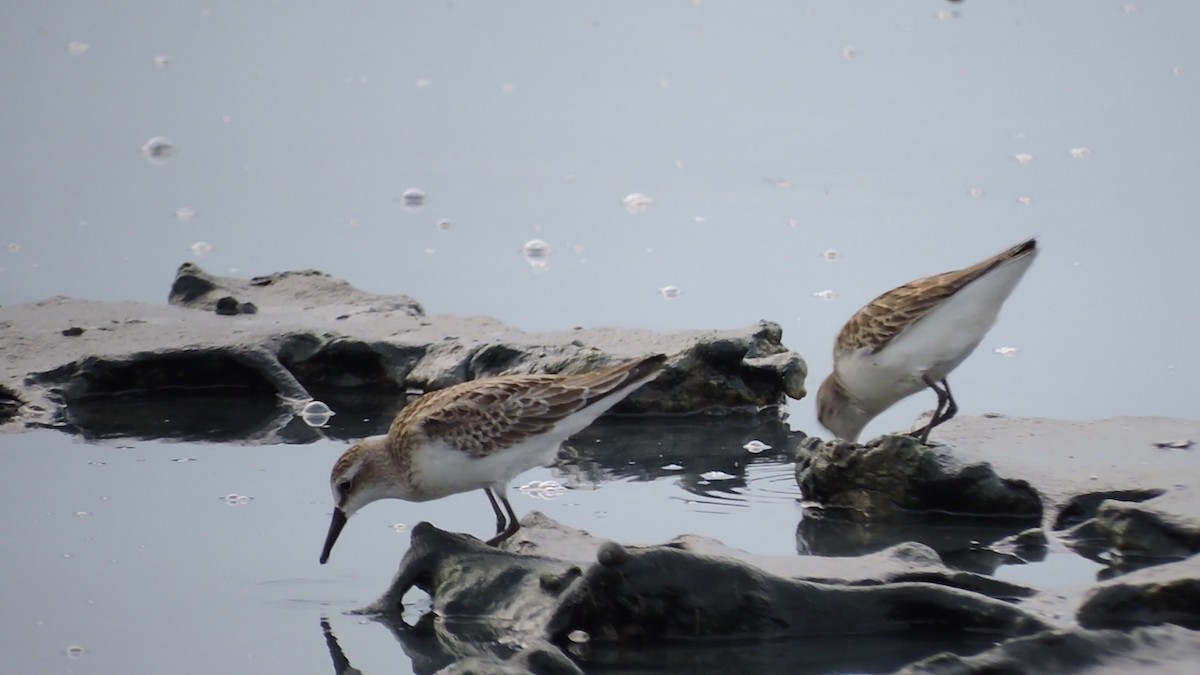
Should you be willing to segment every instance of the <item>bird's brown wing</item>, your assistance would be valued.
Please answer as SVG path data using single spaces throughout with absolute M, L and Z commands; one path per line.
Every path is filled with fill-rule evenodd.
M 834 355 L 844 354 L 868 347 L 872 353 L 880 351 L 907 327 L 919 321 L 943 301 L 999 265 L 1033 252 L 1036 248 L 1036 240 L 1031 239 L 967 268 L 926 277 L 908 283 L 880 295 L 858 311 L 841 330 L 835 343 Z
M 483 456 L 547 431 L 573 413 L 622 390 L 658 369 L 665 360 L 662 355 L 623 363 L 603 370 L 571 375 L 511 375 L 486 378 L 460 384 L 422 396 L 399 413 L 388 434 L 396 439 L 388 445 L 395 447 L 405 442 L 405 437 L 418 433 L 430 439 L 440 440 L 476 456 Z

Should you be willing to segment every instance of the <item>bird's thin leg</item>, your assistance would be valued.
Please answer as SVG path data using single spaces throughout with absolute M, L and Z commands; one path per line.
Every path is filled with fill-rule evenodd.
M 923 444 L 927 444 L 929 435 L 933 428 L 950 417 L 943 417 L 944 412 L 952 416 L 958 410 L 950 394 L 948 386 L 943 390 L 932 380 L 926 375 L 922 375 L 922 381 L 937 394 L 938 400 L 934 414 L 928 423 L 920 429 L 910 433 Z
M 941 383 L 944 388 L 948 401 L 947 406 L 938 420 L 934 424 L 935 427 L 953 418 L 958 411 L 958 407 L 950 390 L 947 379 L 942 378 Z
M 485 487 L 484 491 L 488 498 L 496 517 L 496 534 L 498 535 L 503 532 L 506 526 L 506 521 L 505 516 L 497 502 L 496 498 L 490 487 Z
M 499 494 L 499 499 L 504 506 L 508 516 L 508 523 L 502 532 L 498 532 L 495 536 L 486 542 L 488 545 L 495 546 L 507 539 L 517 532 L 520 527 L 519 520 L 514 511 L 509 501 L 505 492 L 501 491 Z

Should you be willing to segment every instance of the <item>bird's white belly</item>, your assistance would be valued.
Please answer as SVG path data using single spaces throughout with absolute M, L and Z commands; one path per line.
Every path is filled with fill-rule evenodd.
M 995 322 L 1001 307 L 1033 260 L 1031 255 L 997 268 L 963 288 L 898 335 L 881 351 L 873 353 L 865 349 L 841 356 L 837 364 L 838 374 L 847 390 L 869 411 L 877 413 L 925 387 L 923 375 L 936 382 L 946 377 L 972 353 Z
M 537 443 L 521 443 L 486 456 L 473 456 L 451 447 L 438 443 L 427 445 L 413 455 L 412 462 L 412 480 L 407 499 L 411 501 L 425 501 L 492 486 L 504 486 L 515 476 L 531 468 L 549 464 L 556 455 L 562 440 L 548 443 L 545 438 Z

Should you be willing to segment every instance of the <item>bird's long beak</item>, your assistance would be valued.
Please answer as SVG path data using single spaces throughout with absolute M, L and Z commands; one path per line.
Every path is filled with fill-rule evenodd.
M 331 551 L 340 533 L 347 521 L 347 517 L 344 511 L 339 508 L 335 508 L 333 512 L 332 518 L 329 529 L 320 558 L 320 564 L 325 564 L 329 557 Z

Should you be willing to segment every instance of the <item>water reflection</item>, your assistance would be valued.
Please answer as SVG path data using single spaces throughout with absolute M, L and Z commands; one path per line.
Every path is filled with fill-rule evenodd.
M 374 618 L 392 632 L 416 674 L 434 673 L 467 657 L 508 659 L 522 647 L 530 662 L 548 663 L 568 658 L 585 672 L 654 672 L 677 673 L 717 672 L 786 672 L 800 675 L 839 672 L 891 672 L 912 662 L 946 650 L 966 657 L 995 645 L 988 636 L 964 634 L 951 637 L 917 631 L 871 636 L 831 636 L 709 641 L 673 641 L 651 645 L 643 644 L 593 642 L 558 646 L 539 640 L 528 646 L 507 645 L 494 634 L 478 634 L 479 623 L 461 624 L 440 620 L 428 613 L 410 625 L 401 616 L 383 615 Z M 319 622 L 336 674 L 360 673 L 342 649 L 327 618 Z M 561 666 L 554 672 L 567 672 Z
M 735 495 L 747 487 L 747 468 L 755 464 L 789 464 L 794 461 L 798 447 L 805 434 L 791 430 L 785 422 L 770 414 L 755 417 L 693 416 L 663 417 L 605 417 L 570 439 L 559 454 L 557 468 L 576 486 L 596 486 L 604 482 L 623 479 L 650 481 L 670 478 L 687 491 L 700 496 L 718 498 L 724 495 Z M 769 447 L 754 452 L 745 447 L 754 441 Z
M 797 552 L 802 555 L 837 557 L 857 556 L 879 551 L 900 543 L 915 541 L 930 546 L 950 567 L 982 574 L 992 574 L 1002 565 L 1035 562 L 1044 557 L 1044 551 L 1031 551 L 1020 556 L 992 548 L 1000 540 L 1017 534 L 1037 524 L 1024 519 L 982 518 L 936 514 L 919 514 L 883 521 L 868 521 L 831 510 L 808 510 L 798 524 L 796 532 Z

